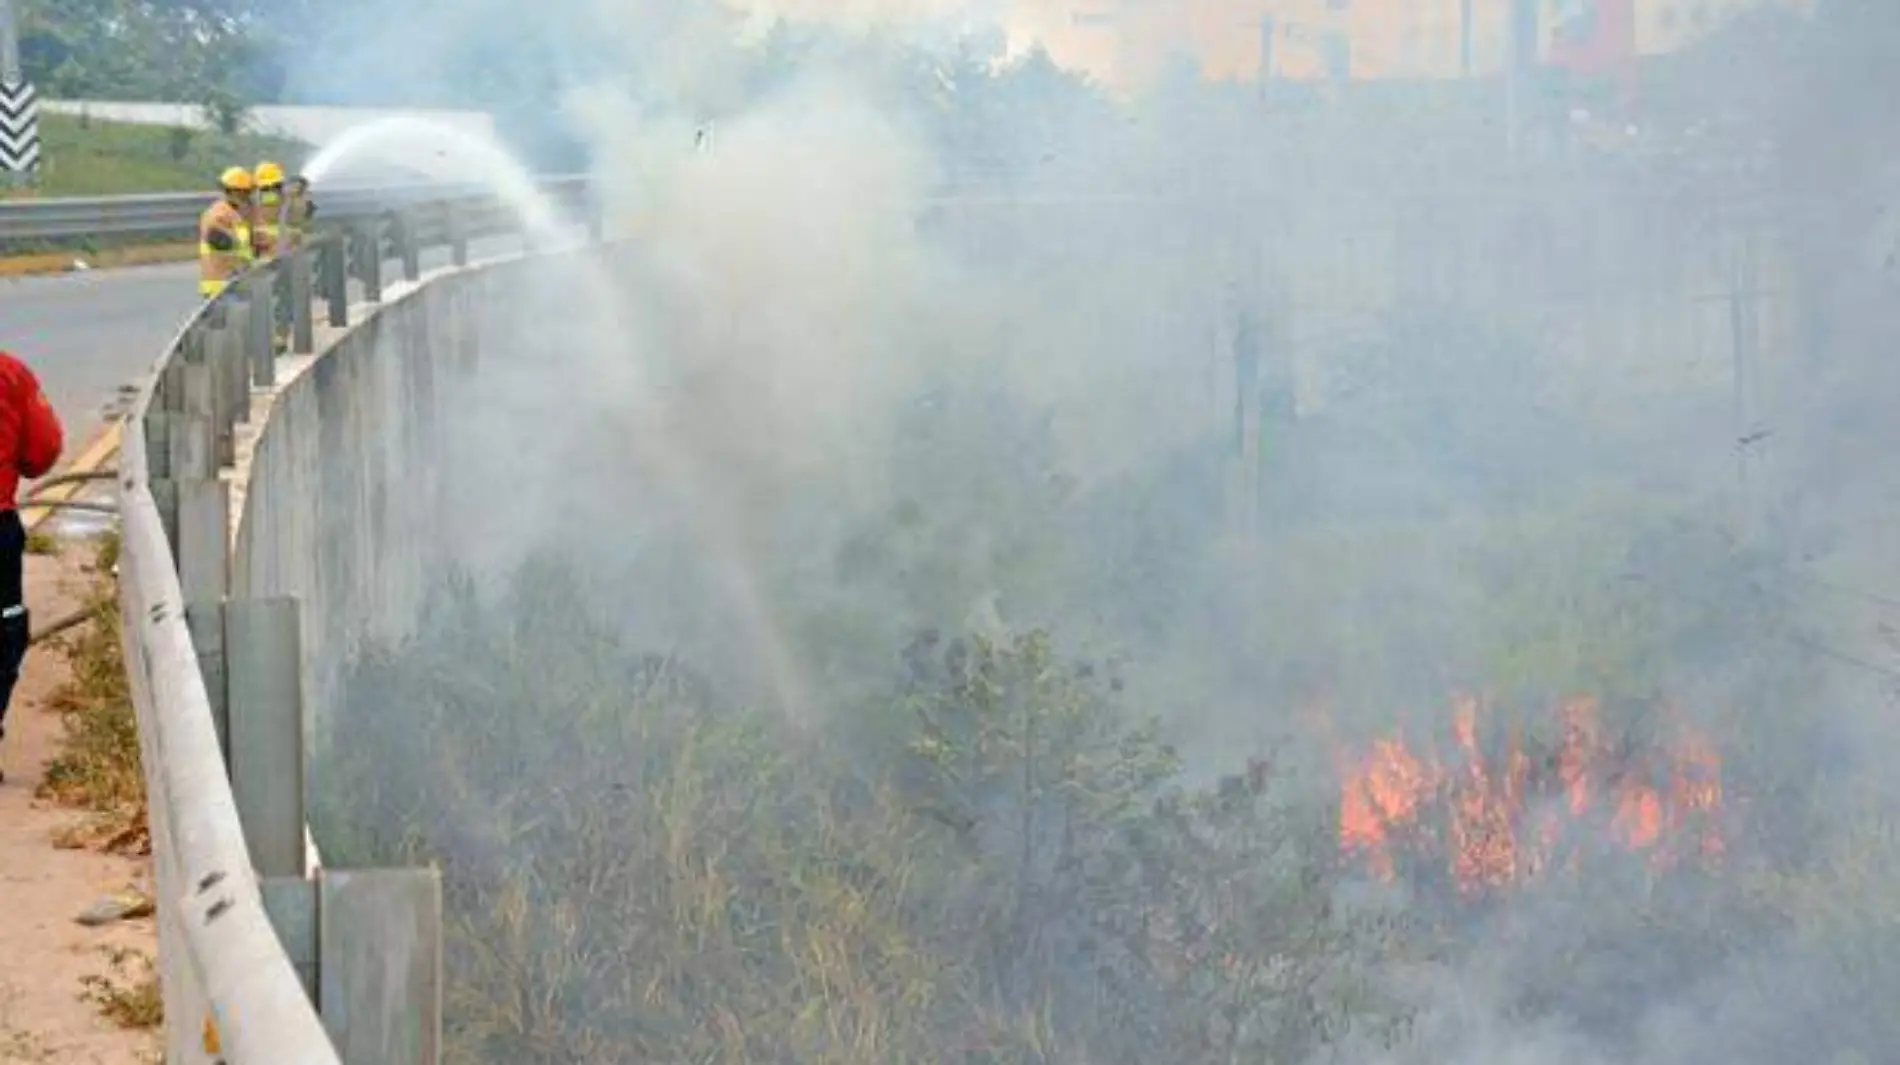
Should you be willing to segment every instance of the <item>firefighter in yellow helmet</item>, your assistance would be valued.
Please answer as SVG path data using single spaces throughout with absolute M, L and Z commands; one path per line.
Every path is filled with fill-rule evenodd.
M 300 244 L 308 232 L 317 210 L 316 205 L 310 194 L 308 178 L 301 174 L 290 177 L 287 189 L 286 200 L 285 226 L 293 245 Z
M 309 180 L 302 175 L 288 176 L 278 163 L 267 161 L 259 164 L 254 172 L 258 193 L 256 217 L 257 231 L 253 239 L 259 258 L 266 258 L 301 244 L 316 213 L 315 204 L 309 193 Z
M 301 227 L 293 223 L 293 206 L 286 192 L 286 173 L 280 165 L 270 160 L 257 164 L 254 175 L 258 189 L 253 243 L 257 259 L 266 260 L 287 252 L 300 242 Z M 274 309 L 276 343 L 280 352 L 287 349 L 292 318 L 289 286 L 285 275 L 279 274 L 276 279 Z
M 199 222 L 199 253 L 201 268 L 200 293 L 206 300 L 217 296 L 253 261 L 252 206 L 255 183 L 252 173 L 240 167 L 231 167 L 220 175 L 221 196 L 202 213 Z
M 285 174 L 281 166 L 274 162 L 266 161 L 258 164 L 254 171 L 257 194 L 253 240 L 256 257 L 261 260 L 276 256 L 288 246 L 285 240 L 285 207 L 284 196 Z

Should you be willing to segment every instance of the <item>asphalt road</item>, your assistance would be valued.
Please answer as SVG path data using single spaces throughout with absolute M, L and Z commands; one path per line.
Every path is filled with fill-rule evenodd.
M 26 361 L 39 376 L 50 400 L 66 425 L 70 452 L 77 453 L 101 428 L 121 386 L 140 382 L 196 305 L 196 263 L 184 263 L 0 280 L 0 346 Z
M 23 359 L 35 370 L 67 429 L 69 454 L 77 454 L 104 426 L 112 409 L 127 397 L 121 390 L 138 386 L 197 304 L 195 262 L 20 278 L 0 278 L 0 347 Z M 474 241 L 470 251 L 474 258 L 510 254 L 520 246 L 513 237 Z M 425 270 L 448 264 L 449 257 L 445 248 L 422 256 Z M 390 278 L 400 277 L 400 270 L 390 263 Z M 352 285 L 352 301 L 362 298 L 359 289 Z

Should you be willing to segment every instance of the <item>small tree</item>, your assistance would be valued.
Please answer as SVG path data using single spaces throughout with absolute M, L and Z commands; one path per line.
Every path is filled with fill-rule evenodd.
M 243 131 L 250 117 L 250 106 L 228 87 L 217 86 L 207 90 L 201 105 L 207 120 L 216 131 L 227 136 L 235 135 Z

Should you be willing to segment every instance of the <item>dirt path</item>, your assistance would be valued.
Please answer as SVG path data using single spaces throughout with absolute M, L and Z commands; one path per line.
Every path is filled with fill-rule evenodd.
M 76 816 L 32 797 L 60 737 L 60 722 L 45 706 L 48 697 L 67 677 L 67 666 L 60 652 L 38 647 L 28 657 L 8 721 L 8 736 L 0 746 L 0 764 L 7 778 L 0 785 L 0 1064 L 132 1065 L 158 1060 L 156 1034 L 121 1030 L 81 998 L 84 978 L 112 971 L 104 952 L 120 947 L 155 956 L 155 931 L 149 918 L 92 929 L 77 924 L 75 918 L 101 898 L 132 886 L 145 887 L 145 862 L 55 847 L 53 837 Z M 81 567 L 90 552 L 70 546 L 58 557 L 29 556 L 26 569 L 27 601 L 37 624 L 59 617 L 80 604 L 84 577 Z

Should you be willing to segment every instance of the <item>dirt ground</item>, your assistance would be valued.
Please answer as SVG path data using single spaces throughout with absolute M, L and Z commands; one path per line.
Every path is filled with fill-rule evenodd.
M 66 663 L 59 652 L 40 646 L 30 653 L 8 717 L 6 739 L 0 743 L 0 763 L 6 778 L 0 785 L 0 1064 L 134 1065 L 158 1060 L 158 1034 L 120 1030 L 81 998 L 84 978 L 111 972 L 105 951 L 124 947 L 155 957 L 155 929 L 149 918 L 88 929 L 74 919 L 100 899 L 131 887 L 148 892 L 146 862 L 82 851 L 58 849 L 52 839 L 77 815 L 32 797 L 60 735 L 60 721 L 46 707 L 47 698 L 66 679 Z M 63 615 L 80 604 L 86 549 L 69 546 L 58 557 L 28 556 L 26 571 L 27 601 L 37 625 Z

